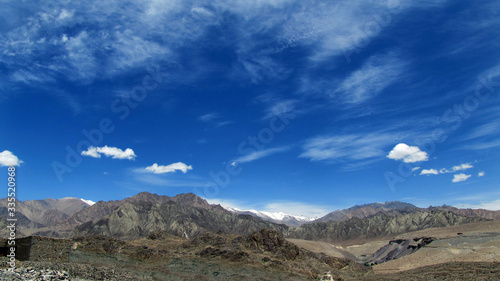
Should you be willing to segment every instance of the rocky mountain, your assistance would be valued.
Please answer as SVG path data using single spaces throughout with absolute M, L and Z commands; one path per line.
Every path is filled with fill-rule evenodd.
M 481 209 L 461 209 L 446 205 L 435 207 L 431 206 L 427 208 L 420 208 L 408 203 L 397 201 L 390 201 L 392 202 L 378 203 L 374 203 L 354 206 L 347 209 L 339 210 L 334 211 L 314 221 L 315 222 L 331 222 L 348 220 L 352 218 L 366 218 L 381 214 L 384 214 L 388 216 L 395 216 L 419 211 L 424 212 L 435 210 L 439 210 L 447 212 L 451 212 L 460 216 L 473 217 L 478 217 L 497 220 L 500 219 L 500 211 L 493 211 Z
M 16 216 L 18 219 L 18 225 L 25 228 L 38 228 L 46 226 L 52 226 L 82 210 L 86 209 L 90 205 L 80 199 L 68 197 L 69 198 L 55 199 L 50 198 L 43 200 L 16 201 Z M 0 199 L 0 213 L 3 217 L 7 217 L 8 210 L 7 209 L 7 198 Z
M 290 233 L 290 237 L 308 240 L 319 240 L 329 242 L 335 242 L 358 239 L 366 239 L 378 237 L 389 237 L 401 233 L 435 227 L 444 227 L 488 220 L 483 218 L 461 216 L 454 213 L 438 210 L 428 210 L 426 211 L 419 211 L 396 215 L 380 214 L 370 217 L 362 218 L 354 217 L 348 220 L 335 221 L 329 222 L 317 222 L 303 225 Z
M 176 202 L 195 207 L 217 210 L 225 210 L 218 205 L 211 205 L 203 199 L 191 193 L 177 195 L 173 197 L 154 194 L 147 192 L 141 192 L 134 196 L 126 198 L 122 200 L 106 201 L 100 201 L 87 208 L 76 213 L 64 221 L 60 222 L 61 225 L 70 226 L 76 226 L 89 221 L 97 221 L 111 214 L 115 210 L 125 203 L 131 203 L 144 202 L 157 203 Z
M 87 213 L 93 209 L 101 210 L 100 214 L 110 211 L 111 212 L 97 220 L 89 220 L 74 229 L 72 236 L 88 236 L 103 235 L 127 239 L 146 237 L 153 233 L 164 232 L 188 238 L 195 237 L 206 232 L 216 232 L 238 234 L 247 234 L 265 228 L 277 230 L 285 234 L 289 228 L 284 225 L 280 225 L 269 222 L 247 215 L 238 215 L 230 212 L 217 205 L 210 205 L 203 199 L 193 194 L 183 194 L 172 197 L 146 193 L 141 193 L 133 197 L 118 202 L 112 202 L 112 206 L 118 206 L 114 208 L 103 206 L 99 202 L 84 212 Z
M 324 222 L 341 221 L 348 220 L 352 218 L 364 218 L 372 216 L 379 214 L 394 215 L 405 213 L 413 212 L 419 210 L 419 208 L 411 204 L 397 201 L 390 201 L 392 202 L 378 203 L 374 203 L 354 206 L 347 209 L 337 210 L 330 213 L 314 221 L 315 222 Z
M 275 223 L 280 224 L 284 224 L 288 226 L 297 227 L 305 223 L 315 220 L 304 216 L 297 216 L 288 214 L 281 212 L 269 212 L 253 210 L 242 210 L 234 208 L 227 206 L 222 206 L 227 210 L 237 214 L 241 214 L 250 215 L 261 218 L 261 219 Z

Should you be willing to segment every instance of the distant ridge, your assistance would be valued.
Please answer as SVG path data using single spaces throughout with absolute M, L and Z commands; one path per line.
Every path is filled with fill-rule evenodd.
M 397 214 L 410 212 L 418 210 L 419 208 L 411 204 L 398 201 L 389 201 L 391 202 L 379 203 L 373 203 L 361 205 L 356 205 L 347 209 L 337 210 L 330 213 L 314 221 L 315 222 L 320 222 L 341 221 L 348 220 L 352 218 L 364 218 L 372 216 L 383 213 L 384 214 Z
M 500 219 L 500 211 L 493 211 L 481 209 L 461 209 L 446 205 L 439 206 L 435 207 L 431 206 L 427 208 L 419 208 L 412 204 L 398 201 L 389 201 L 391 202 L 379 203 L 373 203 L 353 206 L 347 209 L 337 210 L 330 213 L 312 222 L 332 222 L 343 221 L 355 218 L 366 218 L 382 214 L 389 216 L 393 216 L 415 212 L 419 211 L 423 212 L 435 210 L 439 210 L 453 213 L 461 216 L 472 217 L 478 217 L 497 220 Z
M 489 219 L 474 217 L 469 217 L 458 215 L 452 212 L 434 209 L 435 210 L 429 210 L 410 212 L 404 214 L 390 215 L 383 213 L 374 216 L 362 218 L 355 217 L 351 219 L 347 220 L 324 222 L 317 222 L 303 225 L 291 233 L 289 237 L 309 240 L 317 240 L 329 242 L 335 242 L 360 239 L 367 239 L 379 237 L 389 237 L 396 234 L 436 227 L 444 227 L 464 224 L 485 221 Z

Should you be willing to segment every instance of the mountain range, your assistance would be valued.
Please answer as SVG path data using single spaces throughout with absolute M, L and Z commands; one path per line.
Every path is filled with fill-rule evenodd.
M 209 204 L 206 200 L 191 193 L 177 195 L 172 197 L 142 192 L 134 196 L 122 200 L 108 201 L 100 201 L 91 205 L 81 199 L 71 198 L 24 201 L 17 201 L 18 235 L 39 235 L 53 237 L 70 237 L 103 235 L 126 239 L 132 239 L 165 233 L 188 238 L 196 237 L 204 233 L 213 232 L 230 234 L 245 235 L 265 228 L 277 231 L 288 237 L 313 240 L 338 241 L 385 236 L 432 227 L 449 226 L 500 218 L 500 211 L 492 211 L 477 209 L 461 209 L 444 205 L 439 207 L 419 208 L 409 203 L 399 202 L 374 203 L 355 206 L 347 209 L 334 211 L 316 220 L 279 213 L 262 212 L 253 210 L 246 211 Z M 5 219 L 7 212 L 6 199 L 2 199 L 0 225 L 6 225 Z
M 469 262 L 460 266 L 474 268 L 474 276 L 497 277 L 500 239 L 499 211 L 461 209 L 449 206 L 422 208 L 403 202 L 372 203 L 334 211 L 318 219 L 291 216 L 286 214 L 234 209 L 210 204 L 206 200 L 191 193 L 177 195 L 172 197 L 143 192 L 123 200 L 101 201 L 91 205 L 84 200 L 76 198 L 51 199 L 17 202 L 17 222 L 16 245 L 20 260 L 45 263 L 37 265 L 44 270 L 49 261 L 52 268 L 66 268 L 74 278 L 105 280 L 183 280 L 235 280 L 235 276 L 245 276 L 244 280 L 318 280 L 324 272 L 330 272 L 338 280 L 468 280 L 458 268 L 451 275 L 448 270 L 458 261 Z M 422 277 L 416 273 L 406 273 L 402 276 L 392 276 L 392 269 L 421 268 L 424 264 L 433 267 L 422 269 L 433 278 Z M 1 199 L 0 236 L 9 237 L 6 219 L 8 212 L 6 199 Z M 374 273 L 379 268 L 391 276 L 385 279 Z M 1 239 L 1 251 L 6 253 L 8 239 Z M 443 270 L 449 274 L 451 279 L 441 279 Z M 450 263 L 439 265 L 444 260 Z M 485 262 L 481 266 L 474 262 Z M 0 257 L 3 263 L 7 257 Z

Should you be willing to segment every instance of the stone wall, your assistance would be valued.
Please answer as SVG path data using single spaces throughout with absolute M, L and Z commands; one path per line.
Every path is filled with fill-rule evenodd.
M 63 262 L 68 262 L 69 258 L 70 250 L 72 243 L 71 241 L 64 239 L 60 239 L 35 236 L 30 236 L 28 237 L 20 238 L 16 239 L 16 259 L 23 261 L 29 260 L 30 261 L 40 261 Z M 3 240 L 0 244 L 2 249 L 10 246 L 7 245 L 7 240 Z

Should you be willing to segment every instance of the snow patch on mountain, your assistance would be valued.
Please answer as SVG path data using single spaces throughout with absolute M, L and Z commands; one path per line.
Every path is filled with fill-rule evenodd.
M 79 199 L 81 200 L 90 206 L 94 205 L 96 202 L 92 201 L 93 200 L 88 200 L 81 198 Z
M 233 207 L 227 206 L 222 205 L 223 208 L 234 213 L 241 214 L 246 214 L 255 216 L 268 221 L 285 224 L 291 226 L 299 226 L 305 223 L 310 222 L 317 218 L 311 218 L 303 216 L 293 215 L 288 214 L 281 212 L 270 212 L 254 210 L 253 209 L 247 210 L 241 210 Z

